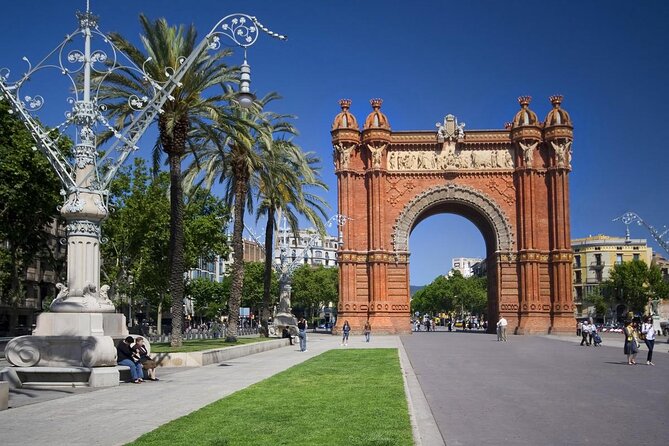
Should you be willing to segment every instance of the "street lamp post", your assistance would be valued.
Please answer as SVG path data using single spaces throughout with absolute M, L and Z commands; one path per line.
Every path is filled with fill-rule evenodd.
M 282 241 L 280 246 L 279 265 L 274 264 L 279 276 L 279 302 L 278 311 L 273 319 L 274 333 L 281 333 L 282 328 L 286 327 L 297 333 L 297 323 L 294 316 L 291 311 L 291 286 L 292 274 L 302 263 L 302 258 L 307 259 L 307 253 L 321 237 L 317 232 L 307 242 L 303 249 L 303 256 L 297 256 L 289 262 L 287 254 L 288 248 L 287 236 Z M 338 228 L 338 233 L 341 240 L 342 227 L 349 218 L 340 214 L 336 214 L 326 221 L 325 227 L 331 227 L 336 221 Z M 287 231 L 284 216 L 283 233 Z
M 112 337 L 122 337 L 128 333 L 122 318 L 117 320 L 114 305 L 100 286 L 100 261 L 101 223 L 108 215 L 109 186 L 120 167 L 131 153 L 138 149 L 137 142 L 162 110 L 164 103 L 175 100 L 172 93 L 203 51 L 220 49 L 222 36 L 244 49 L 244 62 L 241 68 L 240 91 L 237 99 L 241 107 L 251 107 L 254 98 L 250 89 L 250 68 L 246 59 L 246 49 L 255 43 L 261 31 L 281 40 L 286 38 L 267 29 L 255 17 L 244 14 L 231 14 L 220 20 L 189 55 L 180 59 L 180 65 L 167 74 L 167 81 L 159 82 L 125 56 L 98 27 L 98 17 L 92 14 L 87 0 L 86 12 L 77 12 L 78 28 L 34 66 L 25 58 L 29 68 L 17 81 L 11 82 L 9 68 L 0 68 L 0 99 L 8 101 L 11 113 L 15 114 L 29 130 L 36 144 L 35 149 L 41 151 L 55 170 L 62 184 L 61 194 L 65 199 L 60 211 L 66 223 L 67 265 L 67 283 L 56 285 L 60 291 L 51 305 L 51 312 L 39 316 L 34 336 L 18 338 L 9 343 L 7 359 L 16 366 L 115 365 L 115 350 Z M 144 80 L 152 92 L 152 98 L 129 96 L 128 104 L 135 112 L 131 124 L 118 132 L 107 118 L 105 105 L 98 98 L 99 85 L 92 86 L 92 75 L 96 73 L 102 77 L 100 84 L 104 83 L 107 76 L 120 70 Z M 43 126 L 33 114 L 46 103 L 42 95 L 23 92 L 35 73 L 55 67 L 69 81 L 72 97 L 68 99 L 71 109 L 65 113 L 66 119 L 52 130 Z M 58 149 L 59 138 L 71 131 L 75 144 L 72 160 Z M 113 141 L 102 156 L 98 152 L 97 129 L 113 133 Z M 80 357 L 73 357 L 64 336 L 75 336 L 81 339 L 82 351 Z M 83 38 L 83 49 L 70 47 L 78 38 Z M 100 336 L 109 338 L 103 341 L 86 339 Z M 48 338 L 59 335 L 60 341 Z M 102 48 L 94 47 L 94 39 Z

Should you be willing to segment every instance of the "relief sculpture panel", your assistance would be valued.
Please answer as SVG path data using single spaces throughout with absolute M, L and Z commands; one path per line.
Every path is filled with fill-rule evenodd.
M 514 165 L 512 149 L 490 150 L 460 150 L 451 144 L 444 144 L 442 150 L 434 151 L 413 151 L 389 150 L 387 160 L 389 171 L 410 171 L 466 169 L 474 170 L 487 169 L 513 169 Z

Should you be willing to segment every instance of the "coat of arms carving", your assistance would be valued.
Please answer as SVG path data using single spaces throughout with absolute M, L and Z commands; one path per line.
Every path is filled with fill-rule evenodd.
M 443 125 L 442 123 L 436 123 L 437 131 L 437 136 L 438 142 L 443 143 L 447 141 L 456 141 L 464 138 L 464 131 L 465 123 L 458 124 L 457 118 L 453 115 L 449 114 L 444 117 Z

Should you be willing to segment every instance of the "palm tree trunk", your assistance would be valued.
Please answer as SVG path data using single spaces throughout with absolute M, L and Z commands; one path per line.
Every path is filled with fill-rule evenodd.
M 243 244 L 244 216 L 247 192 L 248 190 L 248 173 L 244 166 L 237 166 L 236 170 L 234 190 L 234 220 L 232 240 L 233 255 L 232 274 L 230 293 L 228 323 L 226 329 L 226 342 L 236 342 L 238 337 L 239 313 L 243 289 L 244 271 L 244 257 Z
M 172 301 L 171 311 L 172 321 L 171 346 L 178 347 L 182 345 L 183 339 L 182 329 L 183 313 L 184 278 L 184 226 L 183 215 L 184 211 L 181 166 L 181 156 L 171 151 L 168 154 L 170 170 L 170 198 L 171 202 L 170 211 L 170 234 L 169 251 L 170 273 L 170 293 Z
M 260 315 L 265 337 L 269 335 L 268 325 L 269 315 L 270 314 L 269 310 L 271 299 L 270 293 L 271 293 L 272 268 L 273 256 L 273 242 L 274 218 L 275 210 L 273 206 L 268 209 L 265 236 L 265 254 L 264 277 L 263 298 Z

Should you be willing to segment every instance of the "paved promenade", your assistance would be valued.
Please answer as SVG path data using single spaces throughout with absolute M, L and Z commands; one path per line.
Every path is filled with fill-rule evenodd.
M 622 334 L 605 335 L 603 347 L 580 347 L 578 337 L 508 336 L 508 342 L 496 342 L 496 336 L 480 333 L 421 332 L 401 338 L 440 431 L 448 446 L 487 445 L 598 445 L 665 444 L 669 436 L 669 425 L 666 421 L 669 410 L 669 346 L 663 340 L 655 346 L 654 359 L 655 367 L 645 365 L 646 353 L 645 345 L 637 358 L 639 365 L 629 366 L 622 352 Z
M 30 404 L 0 412 L 0 442 L 3 446 L 26 445 L 118 445 L 125 444 L 169 421 L 180 417 L 333 348 L 400 348 L 400 358 L 409 366 L 398 336 L 373 337 L 371 344 L 364 343 L 362 336 L 353 336 L 347 347 L 339 347 L 339 336 L 310 334 L 308 336 L 308 350 L 305 354 L 299 351 L 297 346 L 289 346 L 209 366 L 179 370 L 173 369 L 161 376 L 161 382 L 146 382 L 142 384 L 122 384 L 118 387 L 70 394 L 66 391 L 48 391 L 50 400 L 37 398 L 38 403 Z M 407 390 L 414 394 L 411 405 L 423 411 L 412 418 L 421 422 L 425 439 L 423 446 L 442 444 L 438 431 L 432 420 L 430 411 L 415 378 L 409 371 L 407 378 Z M 418 427 L 414 421 L 414 429 L 418 435 Z M 436 442 L 430 442 L 430 438 L 436 438 Z
M 656 347 L 655 366 L 626 366 L 620 336 L 604 337 L 606 348 L 580 347 L 578 338 L 534 337 L 509 336 L 508 343 L 497 343 L 494 335 L 475 333 L 422 332 L 407 336 L 373 336 L 371 344 L 364 343 L 361 336 L 353 336 L 347 348 L 399 348 L 415 438 L 420 446 L 509 445 L 597 445 L 662 444 L 669 436 L 669 425 L 664 422 L 669 406 L 669 364 L 668 345 L 660 342 Z M 48 391 L 36 398 L 20 396 L 22 406 L 0 412 L 0 445 L 123 445 L 169 421 L 180 417 L 330 349 L 341 348 L 337 336 L 309 334 L 308 352 L 300 353 L 295 345 L 200 368 L 164 370 L 159 383 L 125 384 L 115 388 L 77 391 L 60 390 Z M 645 350 L 637 357 L 640 363 L 645 362 Z

